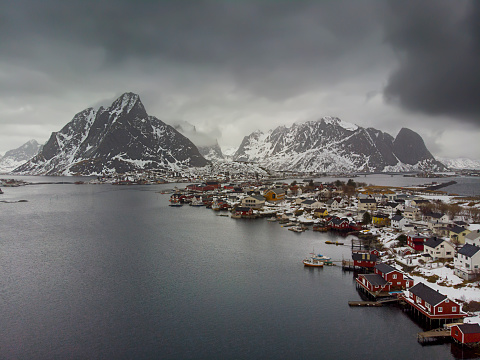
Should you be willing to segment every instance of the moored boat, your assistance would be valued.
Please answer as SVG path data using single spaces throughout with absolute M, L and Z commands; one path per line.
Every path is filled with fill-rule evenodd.
M 303 262 L 304 266 L 309 267 L 322 267 L 324 266 L 324 262 L 313 257 L 308 257 L 303 260 Z

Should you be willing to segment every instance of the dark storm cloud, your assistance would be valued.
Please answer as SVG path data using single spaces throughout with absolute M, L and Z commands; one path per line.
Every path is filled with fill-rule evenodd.
M 434 115 L 446 115 L 463 118 L 478 124 L 480 120 L 480 1 L 466 1 L 434 0 L 422 1 L 411 0 L 407 1 L 391 1 L 388 6 L 385 21 L 386 41 L 392 45 L 399 55 L 399 67 L 391 76 L 385 90 L 386 99 L 397 101 L 406 108 Z
M 376 19 L 376 2 L 295 1 L 150 1 L 21 1 L 5 2 L 1 25 L 2 39 L 0 46 L 8 56 L 26 61 L 45 43 L 52 42 L 67 45 L 72 43 L 105 51 L 104 68 L 110 68 L 130 59 L 147 59 L 161 65 L 165 63 L 175 63 L 179 66 L 193 64 L 224 72 L 234 77 L 240 85 L 264 96 L 275 98 L 287 97 L 322 83 L 332 82 L 352 75 L 362 62 L 358 55 L 354 59 L 355 48 L 364 47 L 370 36 L 378 30 Z M 65 54 L 54 51 L 50 56 L 45 55 L 45 64 L 56 56 L 66 57 L 73 62 L 76 53 Z M 71 72 L 84 72 L 82 64 L 72 67 Z M 349 66 L 344 66 L 343 58 L 348 58 Z

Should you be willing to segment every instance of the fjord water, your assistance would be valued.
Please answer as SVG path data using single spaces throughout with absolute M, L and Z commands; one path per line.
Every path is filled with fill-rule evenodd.
M 397 307 L 349 308 L 347 301 L 361 299 L 355 288 L 352 272 L 342 272 L 340 267 L 305 269 L 300 261 L 313 249 L 337 260 L 350 257 L 350 247 L 326 245 L 325 240 L 336 240 L 335 236 L 311 232 L 296 234 L 263 219 L 251 221 L 222 217 L 210 210 L 185 206 L 181 208 L 168 208 L 168 196 L 156 192 L 170 186 L 54 185 L 30 185 L 6 191 L 2 200 L 29 200 L 21 203 L 0 203 L 0 297 L 0 358 L 5 359 L 270 359 L 301 359 L 314 356 L 329 359 L 369 358 L 374 359 L 451 359 L 451 345 L 421 346 L 416 342 L 416 333 L 423 330 Z

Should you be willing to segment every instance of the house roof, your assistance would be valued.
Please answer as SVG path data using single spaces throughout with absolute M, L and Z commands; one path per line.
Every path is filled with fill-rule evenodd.
M 389 217 L 386 215 L 377 213 L 377 215 L 376 213 L 373 217 L 377 218 L 381 218 L 384 219 Z
M 396 215 L 394 216 L 393 216 L 391 220 L 396 221 L 401 221 L 404 217 L 401 215 Z
M 387 282 L 383 277 L 378 274 L 362 274 L 363 277 L 371 284 L 375 286 L 383 286 L 387 284 Z
M 435 306 L 447 298 L 447 296 L 440 293 L 431 288 L 424 284 L 425 283 L 420 282 L 414 286 L 409 289 L 409 291 L 422 299 L 432 306 Z
M 374 199 L 360 199 L 359 201 L 362 203 L 376 203 L 376 200 Z
M 424 242 L 424 246 L 431 247 L 431 248 L 435 248 L 440 245 L 440 244 L 444 242 L 444 240 L 436 237 L 433 237 Z
M 470 244 L 465 244 L 458 252 L 458 254 L 464 255 L 468 257 L 472 257 L 473 256 L 479 251 L 480 251 L 480 247 Z
M 309 205 L 311 205 L 315 203 L 316 201 L 311 199 L 307 199 L 307 200 L 302 201 L 302 204 Z
M 276 188 L 272 189 L 268 191 L 267 192 L 267 193 L 271 191 L 275 193 L 276 194 L 285 194 L 285 193 L 284 189 L 280 188 Z
M 471 240 L 475 240 L 479 238 L 480 238 L 480 230 L 475 230 L 477 231 L 474 231 L 466 235 L 465 238 Z
M 459 226 L 455 226 L 451 228 L 450 227 L 450 231 L 455 233 L 458 234 L 459 234 L 466 230 L 465 228 Z
M 429 200 L 423 199 L 413 199 L 415 200 L 411 200 L 413 201 L 417 204 L 422 204 L 429 203 Z
M 251 210 L 251 208 L 249 207 L 238 207 L 237 206 L 236 211 L 246 212 Z
M 400 203 L 394 202 L 387 202 L 386 207 L 396 208 L 399 204 Z
M 399 271 L 393 267 L 389 265 L 384 263 L 379 263 L 381 264 L 378 264 L 374 267 L 377 269 L 381 272 L 385 274 L 394 271 Z
M 257 200 L 261 201 L 265 201 L 265 197 L 261 195 L 252 195 L 251 197 L 255 198 Z
M 425 215 L 428 217 L 430 217 L 434 219 L 439 219 L 443 217 L 445 215 L 443 214 L 434 212 L 430 212 Z
M 477 323 L 474 323 L 470 324 L 464 324 L 458 325 L 458 328 L 465 334 L 480 333 L 480 325 Z
M 378 255 L 367 253 L 352 253 L 352 259 L 356 261 L 376 261 L 378 257 L 376 256 Z

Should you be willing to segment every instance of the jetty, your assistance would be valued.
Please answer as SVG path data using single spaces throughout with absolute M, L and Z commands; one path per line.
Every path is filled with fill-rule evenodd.
M 348 305 L 352 307 L 380 307 L 384 305 L 380 302 L 372 301 L 348 301 Z
M 450 329 L 441 328 L 437 328 L 437 329 L 430 330 L 425 332 L 421 332 L 417 334 L 417 341 L 423 345 L 425 344 L 434 343 L 440 343 L 447 342 L 451 341 L 451 336 Z

